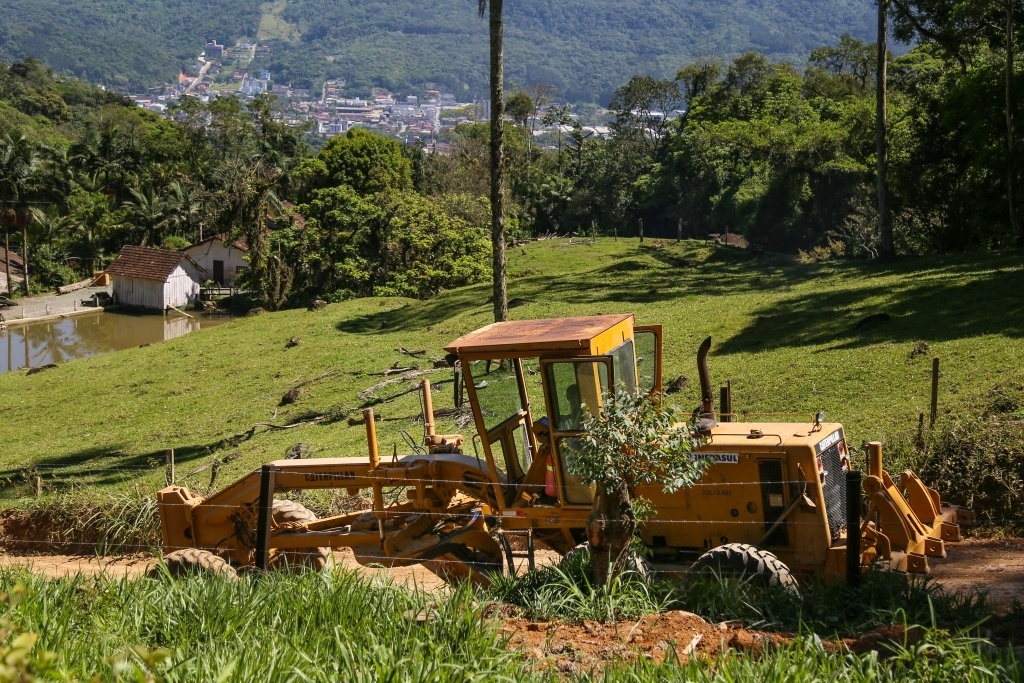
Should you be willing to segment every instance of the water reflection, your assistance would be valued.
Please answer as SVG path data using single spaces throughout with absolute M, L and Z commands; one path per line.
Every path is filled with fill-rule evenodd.
M 83 315 L 65 319 L 33 324 L 0 331 L 0 374 L 26 367 L 34 367 L 102 354 L 175 338 L 196 330 L 221 324 L 230 320 L 228 316 L 197 316 L 192 319 L 174 315 L 133 314 L 109 312 Z

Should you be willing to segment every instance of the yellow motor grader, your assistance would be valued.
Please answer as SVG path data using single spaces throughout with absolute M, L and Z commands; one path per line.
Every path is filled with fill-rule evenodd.
M 245 567 L 324 566 L 332 548 L 352 547 L 360 558 L 391 565 L 420 563 L 446 578 L 488 583 L 491 573 L 514 568 L 513 554 L 523 555 L 524 538 L 531 566 L 535 542 L 565 554 L 582 542 L 595 491 L 574 476 L 571 464 L 583 433 L 584 410 L 598 410 L 616 387 L 655 395 L 662 389 L 662 328 L 636 325 L 629 314 L 494 323 L 453 341 L 446 350 L 462 378 L 475 425 L 473 437 L 436 434 L 430 383 L 423 381 L 424 448 L 411 455 L 380 457 L 372 409 L 364 411 L 368 456 L 273 461 L 207 498 L 175 485 L 158 492 L 165 560 L 172 570 L 195 568 L 228 574 Z M 728 413 L 717 419 L 707 361 L 710 338 L 697 351 L 702 404 L 696 411 L 704 439 L 697 453 L 712 460 L 699 483 L 669 494 L 656 485 L 636 491 L 652 503 L 656 515 L 642 526 L 642 538 L 660 568 L 710 566 L 723 571 L 760 574 L 780 584 L 806 574 L 854 575 L 875 562 L 913 574 L 928 572 L 928 558 L 945 556 L 945 543 L 961 540 L 959 525 L 973 520 L 971 511 L 945 503 L 910 470 L 896 481 L 884 470 L 880 443 L 868 444 L 863 493 L 850 466 L 850 451 L 842 425 L 817 419 L 806 422 L 734 422 Z M 308 489 L 373 490 L 373 509 L 320 519 L 300 505 L 274 496 Z

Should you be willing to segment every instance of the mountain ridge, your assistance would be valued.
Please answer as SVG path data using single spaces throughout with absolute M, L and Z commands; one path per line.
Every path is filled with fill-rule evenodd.
M 5 21 L 0 27 L 0 59 L 11 61 L 34 55 L 59 70 L 110 86 L 140 88 L 169 80 L 199 53 L 207 39 L 230 45 L 241 39 L 266 41 L 273 53 L 258 57 L 251 68 L 268 68 L 276 80 L 313 88 L 325 78 L 345 78 L 353 91 L 368 91 L 372 86 L 411 91 L 430 84 L 467 96 L 485 96 L 487 72 L 487 23 L 477 17 L 476 2 L 468 0 L 281 0 L 262 3 L 250 0 L 31 0 L 0 0 Z M 802 62 L 811 49 L 834 41 L 844 32 L 870 39 L 875 9 L 860 0 L 719 0 L 712 9 L 698 0 L 569 0 L 562 3 L 524 0 L 506 4 L 506 76 L 513 84 L 550 83 L 568 101 L 602 101 L 636 72 L 668 77 L 696 56 L 713 55 L 728 58 L 755 48 L 778 60 Z

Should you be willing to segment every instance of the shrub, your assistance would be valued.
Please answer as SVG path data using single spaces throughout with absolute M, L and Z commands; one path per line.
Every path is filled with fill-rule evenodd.
M 181 251 L 191 246 L 191 243 L 185 238 L 175 235 L 170 235 L 165 237 L 161 245 L 162 249 L 172 251 Z
M 922 480 L 938 484 L 942 499 L 972 507 L 982 520 L 1003 523 L 1019 519 L 1024 496 L 1024 424 L 1011 421 L 990 421 L 979 415 L 956 415 L 939 421 L 925 439 L 925 455 L 919 471 Z
M 76 282 L 80 278 L 75 270 L 67 265 L 67 253 L 59 249 L 43 245 L 30 254 L 31 259 L 30 282 L 33 286 L 38 286 L 46 290 L 52 290 L 58 287 Z

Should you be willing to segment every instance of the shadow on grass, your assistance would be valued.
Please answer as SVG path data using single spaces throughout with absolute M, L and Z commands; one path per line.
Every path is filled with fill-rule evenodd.
M 717 306 L 729 306 L 728 296 L 742 294 L 770 294 L 770 302 L 761 306 L 747 325 L 715 349 L 720 353 L 748 352 L 774 348 L 829 344 L 845 349 L 889 341 L 943 341 L 989 334 L 1024 336 L 1024 277 L 1019 253 L 903 259 L 885 262 L 853 261 L 803 264 L 790 257 L 770 254 L 757 255 L 723 246 L 702 254 L 650 247 L 639 248 L 614 264 L 590 270 L 553 276 L 532 276 L 509 280 L 510 298 L 520 297 L 542 306 L 547 302 L 577 306 L 589 313 L 629 313 L 631 306 L 679 302 L 693 296 L 721 298 L 709 306 L 709 316 Z M 434 299 L 341 322 L 338 331 L 359 334 L 420 330 L 466 312 L 489 313 L 491 289 L 489 283 L 451 291 Z M 856 329 L 859 322 L 875 313 L 889 318 Z
M 0 471 L 0 481 L 5 489 L 17 489 L 33 485 L 30 479 L 39 476 L 44 487 L 49 490 L 66 489 L 83 485 L 96 486 L 111 485 L 137 479 L 145 472 L 164 472 L 166 465 L 166 450 L 130 455 L 121 452 L 117 446 L 97 446 L 58 457 L 37 457 L 32 464 Z M 176 468 L 187 466 L 203 457 L 209 455 L 218 444 L 207 444 L 174 448 Z
M 898 275 L 900 283 L 855 288 L 839 291 L 814 292 L 775 301 L 759 310 L 747 326 L 717 348 L 720 353 L 759 351 L 772 348 L 828 345 L 841 350 L 885 342 L 948 341 L 986 335 L 1024 336 L 1024 303 L 1019 294 L 1024 288 L 1024 269 L 995 269 L 980 275 L 969 266 L 951 265 L 941 268 L 890 267 L 858 269 L 862 277 Z

